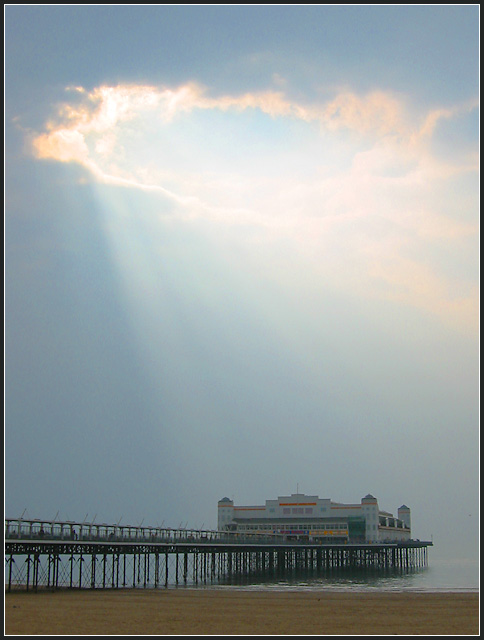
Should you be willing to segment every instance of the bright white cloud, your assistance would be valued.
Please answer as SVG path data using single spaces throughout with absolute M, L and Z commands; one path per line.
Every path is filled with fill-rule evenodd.
M 65 104 L 59 111 L 58 121 L 32 140 L 36 157 L 79 163 L 88 169 L 99 181 L 158 192 L 180 207 L 180 214 L 202 216 L 232 224 L 249 224 L 290 236 L 314 262 L 316 270 L 331 286 L 352 288 L 361 295 L 382 296 L 424 309 L 465 327 L 476 323 L 477 292 L 473 280 L 462 282 L 462 295 L 455 297 L 455 282 L 438 261 L 431 262 L 425 252 L 443 241 L 447 251 L 463 252 L 475 250 L 477 234 L 477 194 L 470 215 L 458 215 L 464 195 L 456 182 L 455 192 L 450 188 L 460 175 L 477 171 L 476 153 L 440 158 L 431 152 L 431 139 L 438 122 L 460 116 L 476 107 L 474 103 L 412 115 L 402 98 L 378 90 L 362 97 L 346 89 L 318 105 L 297 103 L 280 91 L 213 96 L 194 83 L 173 88 L 134 85 L 96 88 L 89 93 L 77 87 L 80 105 Z M 441 192 L 452 193 L 442 212 Z

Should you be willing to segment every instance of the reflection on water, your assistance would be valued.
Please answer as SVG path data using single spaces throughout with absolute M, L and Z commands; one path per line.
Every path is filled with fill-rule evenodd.
M 390 568 L 386 570 L 368 569 L 335 569 L 323 572 L 315 570 L 296 570 L 278 575 L 276 573 L 245 576 L 238 575 L 230 578 L 226 578 L 219 581 L 219 586 L 232 587 L 242 587 L 251 589 L 296 590 L 333 590 L 352 591 L 373 589 L 380 590 L 399 590 L 411 588 L 416 588 L 416 579 L 428 570 L 427 569 L 409 570 Z
M 248 571 L 246 567 L 233 572 L 226 566 L 208 561 L 208 555 L 190 563 L 178 556 L 168 557 L 127 553 L 123 555 L 107 554 L 102 556 L 82 557 L 60 554 L 54 561 L 50 556 L 6 558 L 5 583 L 8 589 L 67 588 L 172 588 L 185 587 L 192 588 L 315 591 L 462 591 L 478 591 L 479 579 L 479 562 L 475 559 L 452 558 L 444 555 L 431 557 L 427 566 L 413 567 L 340 566 L 336 567 L 287 567 L 283 569 L 277 566 Z
M 279 575 L 275 573 L 235 577 L 218 581 L 217 587 L 222 588 L 242 588 L 252 590 L 283 590 L 366 591 L 370 590 L 383 591 L 430 591 L 467 592 L 478 591 L 479 573 L 477 563 L 436 559 L 435 562 L 426 567 L 415 569 L 389 568 L 385 570 L 368 568 L 352 569 L 346 568 L 323 572 L 315 570 L 299 570 Z

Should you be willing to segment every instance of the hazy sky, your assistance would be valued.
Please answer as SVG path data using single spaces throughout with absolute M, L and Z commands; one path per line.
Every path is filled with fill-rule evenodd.
M 10 5 L 5 8 L 6 396 L 5 475 L 6 515 L 89 520 L 171 526 L 216 527 L 217 501 L 226 495 L 245 505 L 297 491 L 354 503 L 370 491 L 384 510 L 395 512 L 403 502 L 412 508 L 413 536 L 449 545 L 459 538 L 473 554 L 478 541 L 478 317 L 479 297 L 478 84 L 479 6 L 430 6 L 34 6 Z

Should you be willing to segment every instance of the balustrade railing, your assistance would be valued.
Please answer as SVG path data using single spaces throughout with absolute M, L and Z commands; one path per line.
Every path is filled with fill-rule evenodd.
M 280 534 L 256 534 L 235 532 L 191 529 L 175 529 L 171 528 L 100 524 L 90 523 L 67 522 L 15 519 L 5 519 L 5 540 L 24 540 L 69 541 L 74 540 L 90 542 L 98 541 L 103 542 L 164 543 L 195 543 L 199 544 L 219 542 L 224 544 L 231 543 L 252 542 L 256 543 L 281 541 L 285 538 Z

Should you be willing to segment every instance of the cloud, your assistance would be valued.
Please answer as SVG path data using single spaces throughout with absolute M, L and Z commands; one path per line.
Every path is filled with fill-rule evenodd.
M 372 133 L 379 136 L 392 135 L 404 135 L 406 131 L 403 108 L 397 99 L 381 91 L 376 91 L 362 97 L 350 92 L 341 93 L 325 106 L 321 114 L 321 121 L 330 129 L 338 129 L 345 128 L 362 133 Z
M 35 154 L 38 158 L 49 159 L 54 159 L 63 162 L 77 162 L 83 165 L 90 167 L 89 151 L 85 141 L 85 136 L 79 131 L 75 129 L 70 129 L 62 128 L 47 134 L 42 134 L 36 137 L 32 142 Z
M 420 139 L 427 139 L 432 136 L 438 124 L 443 120 L 449 120 L 469 113 L 477 109 L 479 103 L 475 100 L 471 100 L 466 103 L 449 108 L 438 108 L 430 110 L 425 116 L 422 124 L 414 138 L 415 142 Z
M 477 154 L 438 157 L 432 150 L 432 138 L 439 122 L 453 120 L 473 111 L 475 102 L 423 112 L 412 111 L 401 96 L 378 90 L 362 96 L 346 89 L 317 104 L 292 101 L 283 90 L 214 96 L 194 82 L 173 88 L 142 85 L 101 86 L 89 92 L 79 87 L 75 88 L 77 102 L 63 104 L 45 132 L 33 136 L 32 147 L 35 157 L 82 164 L 98 181 L 158 193 L 172 201 L 184 217 L 200 216 L 229 225 L 245 224 L 271 231 L 271 236 L 290 236 L 299 250 L 316 262 L 323 275 L 331 255 L 331 269 L 325 276 L 333 285 L 415 306 L 464 326 L 475 326 L 477 293 L 473 281 L 462 281 L 462 296 L 455 296 L 456 281 L 446 275 L 443 265 L 429 257 L 437 246 L 466 260 L 465 253 L 474 251 L 477 243 L 477 194 L 464 193 L 459 181 L 462 175 L 477 174 Z M 462 217 L 459 209 L 464 201 L 473 208 Z

